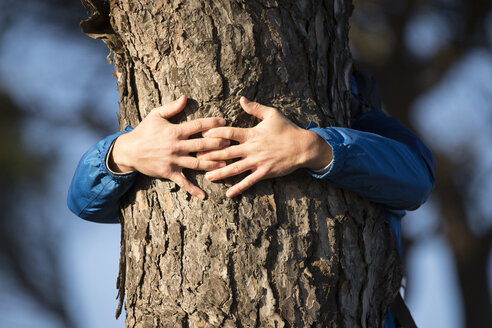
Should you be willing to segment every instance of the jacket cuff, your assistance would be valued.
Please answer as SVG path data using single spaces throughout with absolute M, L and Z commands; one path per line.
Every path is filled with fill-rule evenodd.
M 326 167 L 320 170 L 315 171 L 310 169 L 306 169 L 309 174 L 314 177 L 318 179 L 323 179 L 338 172 L 342 161 L 343 145 L 343 138 L 340 134 L 336 132 L 334 128 L 326 127 L 328 128 L 318 128 L 317 124 L 311 121 L 307 129 L 316 133 L 321 137 L 328 143 L 332 150 L 332 160 L 330 164 Z
M 117 173 L 110 169 L 108 163 L 110 151 L 112 150 L 115 141 L 120 135 L 124 134 L 133 130 L 129 125 L 124 130 L 116 133 L 107 137 L 104 141 L 99 153 L 101 157 L 102 165 L 100 166 L 104 168 L 106 174 L 110 176 L 118 182 L 123 182 L 134 177 L 137 173 L 137 171 L 134 171 L 126 173 Z
M 105 164 L 106 168 L 109 172 L 111 174 L 114 176 L 123 176 L 131 174 L 136 172 L 137 171 L 132 171 L 124 173 L 121 173 L 113 171 L 110 167 L 109 162 L 109 156 L 112 151 L 114 147 L 114 142 L 115 144 L 116 139 L 114 139 L 109 148 L 106 154 L 105 159 Z

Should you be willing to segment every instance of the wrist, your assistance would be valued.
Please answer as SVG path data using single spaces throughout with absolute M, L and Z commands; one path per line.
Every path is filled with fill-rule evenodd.
M 302 151 L 301 162 L 300 166 L 315 171 L 320 170 L 325 168 L 332 162 L 333 156 L 332 149 L 330 145 L 320 136 L 316 133 L 308 130 L 304 130 L 303 144 L 301 149 Z
M 112 146 L 109 151 L 108 158 L 108 168 L 112 171 L 116 173 L 124 174 L 133 172 L 135 170 L 130 161 L 131 157 L 128 153 L 128 149 L 131 149 L 127 146 L 128 136 L 131 132 L 120 135 L 117 139 L 115 139 Z

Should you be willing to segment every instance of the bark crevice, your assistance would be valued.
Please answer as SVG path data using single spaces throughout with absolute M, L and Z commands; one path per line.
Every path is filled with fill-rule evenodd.
M 230 92 L 228 80 L 222 71 L 221 65 L 222 59 L 222 42 L 221 38 L 218 33 L 218 28 L 220 28 L 217 22 L 213 13 L 212 9 L 208 10 L 204 10 L 209 12 L 209 14 L 212 24 L 212 38 L 216 45 L 216 52 L 215 56 L 216 60 L 216 72 L 220 75 L 222 84 L 221 93 L 217 96 L 220 98 L 227 98 Z M 205 3 L 203 8 L 205 9 Z
M 228 254 L 227 267 L 227 274 L 229 278 L 231 300 L 232 300 L 230 307 L 229 314 L 235 323 L 237 328 L 243 328 L 243 325 L 241 321 L 240 316 L 238 312 L 238 299 L 237 282 L 235 277 L 234 262 L 234 257 L 232 252 Z

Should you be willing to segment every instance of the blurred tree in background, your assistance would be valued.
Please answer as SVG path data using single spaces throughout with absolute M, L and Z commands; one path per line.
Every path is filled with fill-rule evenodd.
M 470 116 L 474 115 L 484 122 L 492 123 L 492 89 L 490 82 L 492 75 L 479 76 L 490 72 L 483 63 L 492 63 L 492 2 L 488 0 L 354 0 L 355 9 L 352 20 L 351 39 L 354 58 L 377 76 L 388 112 L 416 130 L 425 138 L 430 128 L 422 130 L 422 126 L 432 126 L 438 121 L 430 119 L 430 112 L 421 113 L 422 102 L 429 97 L 453 98 L 458 91 L 451 87 L 455 80 L 468 82 L 465 75 L 475 74 L 478 82 L 467 88 L 464 96 L 471 107 L 458 109 L 458 113 Z M 2 211 L 0 218 L 0 302 L 8 302 L 12 298 L 6 293 L 18 293 L 27 297 L 62 326 L 69 327 L 77 326 L 73 315 L 68 308 L 59 256 L 56 226 L 44 211 L 25 210 L 29 208 L 42 208 L 43 199 L 50 192 L 47 180 L 52 172 L 42 162 L 52 166 L 56 159 L 57 149 L 48 145 L 42 149 L 32 147 L 26 139 L 26 132 L 33 120 L 46 122 L 47 127 L 83 127 L 103 137 L 117 121 L 111 122 L 97 110 L 97 89 L 89 87 L 70 115 L 54 114 L 49 105 L 27 97 L 22 91 L 25 86 L 14 85 L 15 81 L 0 69 L 0 204 Z M 427 140 L 437 159 L 436 188 L 431 199 L 439 215 L 439 223 L 405 241 L 408 252 L 427 236 L 445 236 L 454 257 L 462 298 L 465 327 L 492 327 L 489 263 L 492 237 L 492 212 L 489 197 L 492 163 L 490 159 L 492 138 L 490 131 L 479 126 L 466 126 L 466 132 L 459 131 L 460 123 L 457 129 L 449 131 L 440 139 L 431 134 Z M 108 52 L 80 32 L 79 21 L 88 16 L 78 0 L 0 0 L 0 61 L 8 47 L 27 35 L 19 35 L 14 38 L 9 33 L 21 21 L 31 20 L 33 28 L 37 25 L 50 26 L 54 33 L 96 52 Z M 485 102 L 487 110 L 475 113 L 478 101 Z M 461 68 L 474 59 L 477 63 L 475 70 Z M 441 140 L 456 139 L 458 134 L 464 140 L 454 143 L 445 143 Z M 445 126 L 456 126 L 447 121 L 447 116 L 441 116 Z M 52 91 L 53 85 L 46 85 L 46 94 Z M 404 224 L 412 224 L 409 217 Z M 26 57 L 37 53 L 25 53 Z
M 20 327 L 33 323 L 20 318 L 14 321 L 5 313 L 14 310 L 20 312 L 22 307 L 26 318 L 31 311 L 42 312 L 41 318 L 45 318 L 47 325 L 40 323 L 38 327 L 75 327 L 79 326 L 70 310 L 70 303 L 65 283 L 65 274 L 60 263 L 62 245 L 59 241 L 63 232 L 59 231 L 57 223 L 44 208 L 50 189 L 50 180 L 57 162 L 58 151 L 54 145 L 44 144 L 50 142 L 37 140 L 35 121 L 43 121 L 43 129 L 56 129 L 54 127 L 82 125 L 102 136 L 110 132 L 110 123 L 99 119 L 94 107 L 89 108 L 90 96 L 78 105 L 82 108 L 68 120 L 52 115 L 39 100 L 24 96 L 23 85 L 15 85 L 15 78 L 0 71 L 0 283 L 0 327 Z M 85 36 L 80 32 L 79 21 L 85 17 L 86 13 L 79 1 L 53 0 L 36 0 L 18 1 L 0 0 L 0 59 L 8 46 L 12 47 L 11 40 L 7 40 L 6 36 L 21 20 L 30 20 L 34 26 L 48 26 L 56 33 L 66 34 L 71 38 L 83 40 Z M 51 92 L 51 85 L 45 85 L 46 94 Z M 36 53 L 25 53 L 26 56 L 36 56 Z
M 468 55 L 479 48 L 492 62 L 492 2 L 488 0 L 388 0 L 378 1 L 354 0 L 355 9 L 353 17 L 351 39 L 354 57 L 364 66 L 375 74 L 380 84 L 384 101 L 390 114 L 398 118 L 408 126 L 413 126 L 412 111 L 418 98 L 445 81 L 448 73 Z M 479 209 L 469 210 L 475 203 L 469 201 L 477 196 L 473 188 L 475 161 L 480 161 L 487 149 L 483 149 L 481 154 L 471 153 L 469 149 L 449 149 L 450 153 L 460 152 L 458 159 L 433 147 L 433 152 L 436 157 L 436 186 L 433 200 L 439 204 L 440 223 L 435 231 L 428 231 L 429 234 L 445 234 L 454 255 L 463 301 L 466 327 L 492 327 L 491 301 L 487 267 L 492 242 L 491 213 L 481 213 Z M 479 232 L 472 225 L 486 226 L 483 221 L 489 221 L 489 227 Z M 489 112 L 484 114 L 485 119 L 492 115 L 492 107 L 488 105 Z M 413 240 L 406 239 L 407 248 L 412 246 Z M 466 112 L 473 108 L 461 108 Z M 470 100 L 470 107 L 475 104 Z
M 0 295 L 3 303 L 12 298 L 7 294 L 14 292 L 22 293 L 49 315 L 60 321 L 66 327 L 75 327 L 65 305 L 63 289 L 63 278 L 58 261 L 59 257 L 57 250 L 59 246 L 53 238 L 53 228 L 50 221 L 45 218 L 41 211 L 32 216 L 24 209 L 28 203 L 34 207 L 42 201 L 41 195 L 46 187 L 45 179 L 47 156 L 36 152 L 29 148 L 22 136 L 22 126 L 26 113 L 17 107 L 7 94 L 0 92 L 0 207 L 2 211 L 0 217 L 0 255 L 2 287 Z

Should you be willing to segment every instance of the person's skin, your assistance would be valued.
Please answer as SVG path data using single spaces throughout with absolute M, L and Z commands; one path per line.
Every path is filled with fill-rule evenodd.
M 181 111 L 186 105 L 187 99 L 183 95 L 177 100 L 152 110 L 133 131 L 123 134 L 116 139 L 108 159 L 109 168 L 113 171 L 120 173 L 127 173 L 136 171 L 152 177 L 165 178 L 172 180 L 192 195 L 201 199 L 205 199 L 205 193 L 199 188 L 190 182 L 183 174 L 182 169 L 186 168 L 196 170 L 208 170 L 215 169 L 225 166 L 225 162 L 193 157 L 190 153 L 222 149 L 230 144 L 229 140 L 218 138 L 205 138 L 189 139 L 190 136 L 213 128 L 224 126 L 227 122 L 221 118 L 204 118 L 173 125 L 167 120 Z
M 255 102 L 249 102 L 245 97 L 241 97 L 240 104 L 247 113 L 262 120 L 256 127 L 248 128 L 224 127 L 213 128 L 203 133 L 205 137 L 214 140 L 220 138 L 238 141 L 240 145 L 235 145 L 219 150 L 202 152 L 197 155 L 200 160 L 221 162 L 227 160 L 241 158 L 241 159 L 224 167 L 214 169 L 206 173 L 206 178 L 211 181 L 215 181 L 234 176 L 246 171 L 252 171 L 249 175 L 226 191 L 226 197 L 233 197 L 240 194 L 262 179 L 284 176 L 302 167 L 317 170 L 324 168 L 332 161 L 332 150 L 328 143 L 316 133 L 297 126 L 274 108 L 264 106 Z

